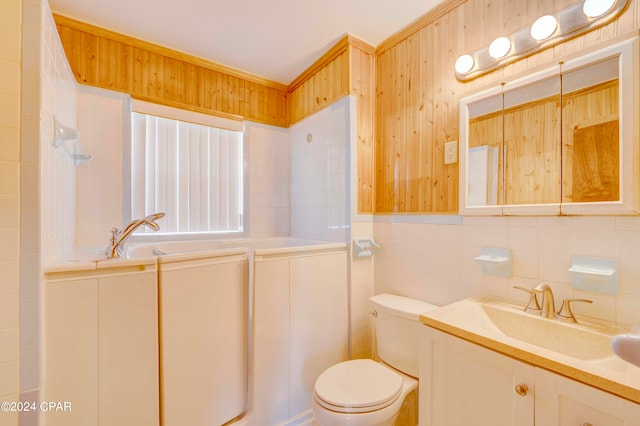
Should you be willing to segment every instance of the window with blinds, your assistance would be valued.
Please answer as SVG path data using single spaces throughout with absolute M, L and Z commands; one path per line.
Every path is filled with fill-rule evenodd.
M 243 202 L 242 131 L 230 130 L 138 112 L 132 112 L 131 159 L 131 218 L 141 218 L 151 213 L 163 212 L 167 215 L 160 222 L 160 233 L 220 233 L 241 232 L 243 228 Z M 141 227 L 140 232 L 148 232 Z

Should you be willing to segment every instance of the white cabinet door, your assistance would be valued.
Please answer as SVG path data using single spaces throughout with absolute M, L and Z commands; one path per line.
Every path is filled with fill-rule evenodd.
M 248 262 L 246 254 L 191 260 L 160 258 L 160 306 L 162 403 L 163 425 L 168 426 L 224 424 L 243 412 L 247 401 L 247 300 Z
M 348 358 L 347 251 L 329 253 L 293 255 L 287 253 L 255 258 L 254 269 L 254 355 L 252 415 L 256 425 L 272 425 L 285 423 L 290 419 L 310 409 L 315 381 L 320 374 L 330 366 Z
M 289 415 L 292 417 L 310 409 L 315 381 L 322 372 L 331 366 L 348 359 L 348 346 L 347 265 L 346 254 L 342 252 L 332 254 L 293 258 L 290 265 L 290 372 L 291 407 Z
M 254 359 L 252 411 L 256 418 L 269 425 L 278 424 L 289 418 L 289 401 L 290 351 L 289 328 L 290 315 L 289 310 L 289 258 L 256 262 L 254 268 Z
M 44 377 L 42 401 L 72 402 L 71 411 L 62 412 L 50 411 L 41 413 L 46 426 L 97 426 L 98 398 L 97 307 L 98 279 L 77 279 L 75 280 L 49 283 L 45 286 L 44 331 Z
M 431 328 L 425 326 L 421 331 L 420 354 L 420 426 L 458 426 L 463 425 L 486 426 L 534 426 L 534 370 L 532 366 Z
M 118 426 L 122 425 L 157 426 L 159 422 L 158 335 L 156 269 L 154 265 L 146 268 L 135 267 L 130 269 L 109 268 L 73 273 L 47 274 L 44 295 L 44 377 L 42 401 L 71 402 L 71 411 L 52 411 L 42 413 L 42 424 L 49 426 Z
M 640 425 L 640 405 L 631 402 L 589 386 L 536 367 L 535 371 L 536 391 L 535 412 L 536 426 L 635 426 Z
M 98 293 L 98 368 L 99 426 L 117 426 L 130 424 L 151 426 L 159 424 L 158 331 L 156 270 L 149 272 L 99 278 Z

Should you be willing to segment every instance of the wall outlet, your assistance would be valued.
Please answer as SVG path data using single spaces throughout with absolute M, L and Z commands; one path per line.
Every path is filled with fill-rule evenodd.
M 451 141 L 444 144 L 444 164 L 453 164 L 457 162 L 457 141 Z

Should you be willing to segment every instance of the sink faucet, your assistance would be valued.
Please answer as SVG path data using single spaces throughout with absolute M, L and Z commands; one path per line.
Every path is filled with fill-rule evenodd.
M 137 228 L 143 225 L 147 226 L 155 231 L 159 230 L 160 226 L 155 222 L 165 216 L 163 212 L 149 215 L 141 219 L 135 220 L 130 223 L 122 230 L 115 228 L 111 228 L 112 235 L 110 244 L 105 251 L 108 258 L 119 258 L 122 254 L 124 243 Z
M 552 289 L 546 284 L 541 283 L 532 290 L 537 293 L 542 294 L 542 303 L 541 311 L 540 315 L 546 318 L 556 318 L 555 305 Z

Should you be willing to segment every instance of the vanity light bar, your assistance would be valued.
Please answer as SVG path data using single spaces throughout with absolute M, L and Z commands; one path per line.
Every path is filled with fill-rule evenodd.
M 621 13 L 627 4 L 629 0 L 582 0 L 552 15 L 545 15 L 539 18 L 530 26 L 522 29 L 508 36 L 499 37 L 493 40 L 491 44 L 471 53 L 461 55 L 456 61 L 455 66 L 456 77 L 462 81 L 470 80 L 497 68 L 506 65 L 519 59 L 608 22 Z

